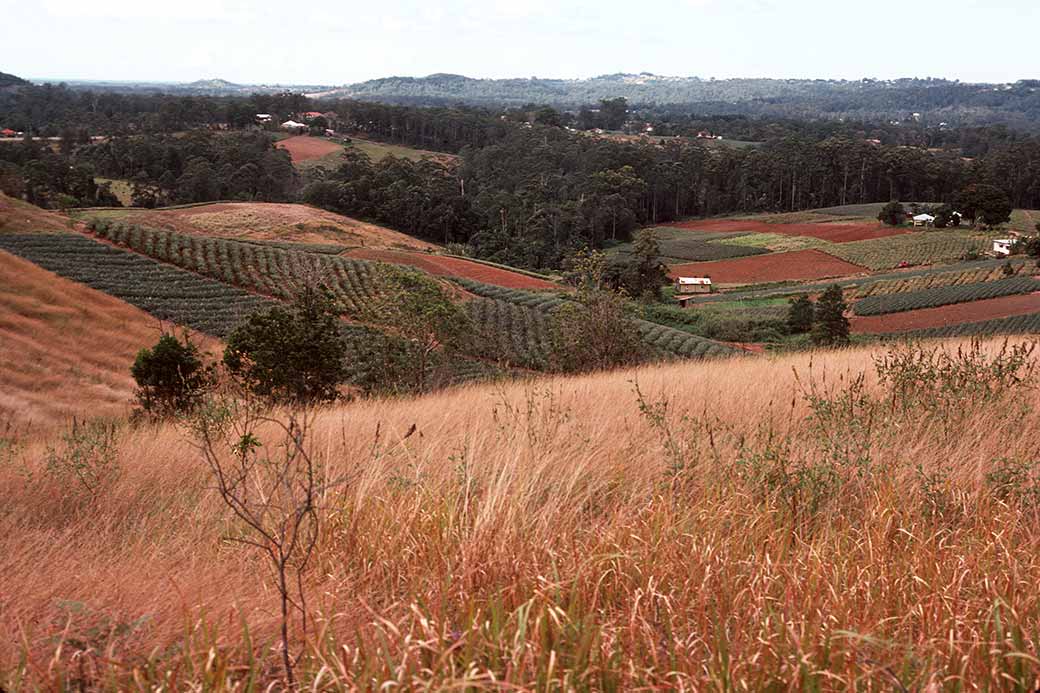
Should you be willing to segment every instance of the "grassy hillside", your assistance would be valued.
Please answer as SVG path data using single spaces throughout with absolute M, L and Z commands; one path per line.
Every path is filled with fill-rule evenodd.
M 393 230 L 301 204 L 238 202 L 218 202 L 157 209 L 86 209 L 75 212 L 76 216 L 85 220 L 100 219 L 123 221 L 192 234 L 226 238 L 338 245 L 343 247 L 394 248 L 417 250 L 434 250 L 436 245 Z
M 953 363 L 971 378 L 946 378 L 937 358 L 906 351 L 878 379 L 874 359 L 885 354 L 863 349 L 716 364 L 672 365 L 571 379 L 464 388 L 416 399 L 364 401 L 315 412 L 303 445 L 329 479 L 343 479 L 321 495 L 316 551 L 305 573 L 307 636 L 295 614 L 289 636 L 300 684 L 321 689 L 432 688 L 575 690 L 683 689 L 688 690 L 1033 690 L 1040 617 L 1040 527 L 1036 509 L 1040 390 L 1013 384 L 1036 364 L 1035 356 L 1004 353 L 994 345 Z M 59 439 L 12 440 L 0 476 L 0 540 L 6 600 L 0 622 L 13 637 L 0 652 L 0 684 L 9 689 L 257 689 L 280 685 L 279 616 L 266 564 L 256 552 L 227 538 L 252 536 L 225 508 L 186 428 L 119 428 L 114 456 L 119 474 L 92 496 L 44 468 L 46 446 L 64 449 Z M 280 438 L 267 426 L 257 433 L 273 453 Z
M 74 225 L 73 221 L 59 213 L 45 210 L 25 202 L 0 193 L 0 234 L 7 233 L 19 233 L 49 231 L 66 231 Z
M 134 388 L 129 368 L 138 349 L 154 344 L 160 332 L 160 322 L 145 312 L 109 295 L 55 275 L 27 261 L 0 251 L 0 431 L 5 426 L 45 428 L 64 424 L 71 417 L 119 417 L 128 414 Z M 216 342 L 204 341 L 206 347 Z

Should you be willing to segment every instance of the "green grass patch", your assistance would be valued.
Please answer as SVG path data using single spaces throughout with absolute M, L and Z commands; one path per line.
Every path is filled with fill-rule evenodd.
M 717 243 L 723 242 L 727 245 L 763 248 L 773 252 L 783 252 L 818 248 L 831 244 L 828 241 L 806 236 L 797 236 L 769 233 L 752 233 L 733 238 L 729 238 L 724 241 L 711 241 Z

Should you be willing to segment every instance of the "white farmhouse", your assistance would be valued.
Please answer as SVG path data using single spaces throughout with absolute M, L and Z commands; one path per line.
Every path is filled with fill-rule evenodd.
M 1014 240 L 1012 239 L 995 239 L 993 242 L 993 253 L 1000 256 L 1010 256 Z
M 924 213 L 913 216 L 913 226 L 917 227 L 922 226 L 932 226 L 935 221 L 935 217 L 927 213 Z

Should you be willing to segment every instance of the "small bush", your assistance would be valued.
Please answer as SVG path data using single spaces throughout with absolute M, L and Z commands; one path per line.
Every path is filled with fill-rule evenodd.
M 130 371 L 138 386 L 136 399 L 141 411 L 148 415 L 161 418 L 187 413 L 195 406 L 213 381 L 212 369 L 205 366 L 196 347 L 185 333 L 183 342 L 171 334 L 163 334 L 153 348 L 140 350 Z

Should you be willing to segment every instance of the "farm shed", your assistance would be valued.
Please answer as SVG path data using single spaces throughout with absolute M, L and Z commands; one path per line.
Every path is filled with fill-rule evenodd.
M 995 255 L 1007 256 L 1011 254 L 1011 250 L 1014 243 L 1014 239 L 994 239 L 992 250 Z
M 307 129 L 307 125 L 297 122 L 290 120 L 281 123 L 281 128 L 288 131 L 302 131 Z
M 270 122 L 274 117 L 270 114 L 262 113 L 258 113 L 254 115 L 258 123 L 266 123 Z
M 935 217 L 929 214 L 924 213 L 913 216 L 913 224 L 915 227 L 924 226 L 932 226 L 935 221 Z
M 712 292 L 713 288 L 711 279 L 707 277 L 677 277 L 674 282 L 674 290 L 676 295 L 704 294 Z

